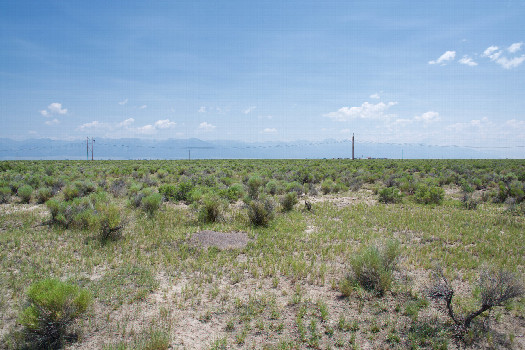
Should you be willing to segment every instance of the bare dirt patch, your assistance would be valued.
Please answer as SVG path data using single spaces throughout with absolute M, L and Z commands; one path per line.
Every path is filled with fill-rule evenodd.
M 216 247 L 220 249 L 241 249 L 245 247 L 250 240 L 246 232 L 228 232 L 228 233 L 206 230 L 204 231 L 198 232 L 192 235 L 190 239 L 190 243 L 195 246 L 200 247 L 206 248 L 211 247 Z

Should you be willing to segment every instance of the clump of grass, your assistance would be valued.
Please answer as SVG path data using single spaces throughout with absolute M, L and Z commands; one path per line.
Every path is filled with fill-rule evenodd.
M 121 215 L 120 211 L 117 205 L 110 203 L 101 203 L 96 206 L 98 216 L 100 237 L 101 241 L 106 241 L 111 239 L 115 239 L 119 236 L 124 224 Z
M 383 295 L 386 291 L 390 290 L 393 278 L 393 272 L 396 268 L 398 259 L 400 252 L 400 244 L 396 241 L 389 241 L 381 247 L 375 246 L 367 246 L 351 259 L 350 264 L 351 272 L 341 284 L 341 292 L 347 297 L 352 290 L 351 286 L 359 285 L 366 290 L 375 292 L 379 295 Z
M 32 347 L 40 349 L 57 348 L 61 346 L 64 341 L 67 334 L 68 328 L 75 319 L 85 313 L 91 302 L 91 296 L 88 291 L 71 284 L 54 279 L 45 279 L 31 285 L 27 291 L 27 295 L 29 306 L 24 309 L 19 316 L 19 322 L 24 328 L 23 332 L 26 339 Z
M 464 193 L 464 194 L 461 200 L 462 205 L 465 209 L 470 210 L 475 210 L 477 207 L 479 203 L 476 199 L 474 199 L 470 193 Z

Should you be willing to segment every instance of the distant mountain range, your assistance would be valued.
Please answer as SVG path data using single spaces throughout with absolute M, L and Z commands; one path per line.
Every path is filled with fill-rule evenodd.
M 219 140 L 215 141 L 206 141 L 194 138 L 185 139 L 150 140 L 129 138 L 121 139 L 101 139 L 95 140 L 94 153 L 94 159 L 189 159 L 256 159 L 294 159 L 317 158 L 352 158 L 351 140 L 340 140 L 328 139 L 321 141 L 269 142 L 247 143 L 249 142 Z M 37 160 L 46 159 L 50 160 L 69 159 L 74 160 L 91 159 L 91 151 L 87 156 L 85 140 L 76 140 L 72 141 L 43 139 L 30 139 L 22 141 L 0 138 L 0 160 Z M 469 148 L 415 144 L 362 143 L 356 141 L 355 148 L 355 157 L 359 158 L 430 159 L 453 158 L 498 158 L 494 154 L 486 153 Z

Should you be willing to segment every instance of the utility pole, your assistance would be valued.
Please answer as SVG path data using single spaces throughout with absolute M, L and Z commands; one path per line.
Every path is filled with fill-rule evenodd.
M 356 159 L 355 158 L 354 153 L 354 133 L 352 136 L 352 160 Z
M 93 157 L 93 150 L 95 141 L 92 137 L 92 141 L 91 154 L 91 158 L 92 162 L 94 160 Z
M 86 160 L 89 160 L 90 140 L 91 142 L 91 160 L 94 160 L 93 152 L 94 144 L 95 141 L 94 138 L 89 139 L 89 137 L 87 137 L 86 140 Z
M 188 160 L 191 160 L 191 151 L 189 148 L 188 153 Z

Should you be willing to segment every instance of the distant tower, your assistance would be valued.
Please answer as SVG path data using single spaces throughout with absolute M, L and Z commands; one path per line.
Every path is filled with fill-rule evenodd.
M 354 153 L 354 133 L 352 136 L 352 160 L 356 159 L 355 158 Z

